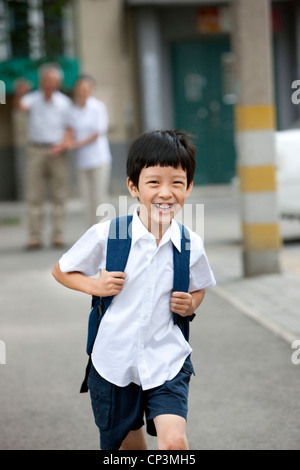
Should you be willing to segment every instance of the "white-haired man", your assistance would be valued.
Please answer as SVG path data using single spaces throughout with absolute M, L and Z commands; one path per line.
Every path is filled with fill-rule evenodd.
M 53 246 L 60 247 L 64 244 L 63 236 L 65 213 L 65 207 L 68 191 L 68 164 L 66 152 L 53 154 L 50 149 L 61 141 L 65 133 L 66 117 L 72 103 L 69 97 L 59 91 L 62 80 L 62 72 L 56 65 L 46 64 L 39 69 L 39 90 L 30 91 L 30 85 L 24 80 L 16 81 L 15 108 L 28 113 L 28 145 L 26 175 L 26 190 L 28 206 L 29 224 L 29 232 L 28 249 L 36 249 L 42 246 L 45 190 L 49 184 L 53 210 L 52 211 L 53 218 L 52 241 Z

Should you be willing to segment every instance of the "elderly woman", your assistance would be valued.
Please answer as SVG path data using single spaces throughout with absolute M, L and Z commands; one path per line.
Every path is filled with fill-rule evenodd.
M 62 147 L 70 149 L 75 149 L 79 174 L 79 179 L 81 190 L 86 206 L 89 226 L 97 222 L 96 214 L 98 205 L 107 201 L 109 189 L 111 162 L 111 154 L 107 136 L 108 126 L 108 117 L 105 104 L 92 96 L 94 82 L 92 78 L 88 76 L 82 76 L 77 80 L 74 91 L 75 97 L 75 102 L 70 111 L 67 121 L 67 132 Z

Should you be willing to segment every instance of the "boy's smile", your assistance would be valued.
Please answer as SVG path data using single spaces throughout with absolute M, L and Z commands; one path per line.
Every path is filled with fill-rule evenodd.
M 157 209 L 159 213 L 164 214 L 170 213 L 175 207 L 175 204 L 157 203 L 158 204 L 154 204 L 155 208 Z
M 189 195 L 192 189 L 193 182 L 187 188 L 187 174 L 181 167 L 175 168 L 171 166 L 154 166 L 143 168 L 140 174 L 139 178 L 138 189 L 128 177 L 127 182 L 129 191 L 132 196 L 139 199 L 140 205 L 140 219 L 150 232 L 159 240 L 174 217 L 184 205 L 185 200 Z

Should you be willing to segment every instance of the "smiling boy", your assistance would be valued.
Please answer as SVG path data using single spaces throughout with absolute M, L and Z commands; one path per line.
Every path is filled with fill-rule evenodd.
M 101 448 L 107 450 L 127 449 L 138 450 L 147 448 L 143 430 L 144 418 L 146 415 L 148 433 L 158 437 L 158 449 L 171 450 L 189 449 L 186 434 L 187 407 L 189 383 L 193 368 L 190 358 L 192 348 L 179 327 L 173 320 L 173 313 L 185 317 L 192 316 L 203 300 L 206 288 L 214 286 L 215 280 L 207 259 L 201 238 L 189 229 L 190 245 L 189 292 L 173 291 L 174 268 L 173 263 L 173 249 L 181 250 L 181 231 L 174 218 L 183 206 L 192 189 L 195 169 L 195 148 L 183 132 L 175 131 L 153 131 L 142 135 L 131 144 L 127 164 L 127 185 L 131 196 L 139 200 L 139 207 L 133 215 L 132 224 L 131 246 L 125 272 L 110 272 L 105 269 L 106 251 L 110 222 L 101 223 L 94 226 L 62 257 L 52 271 L 57 281 L 70 288 L 100 297 L 115 296 L 101 321 L 92 352 L 92 364 L 88 380 L 95 420 L 100 432 Z M 96 279 L 90 277 L 100 272 L 100 277 Z

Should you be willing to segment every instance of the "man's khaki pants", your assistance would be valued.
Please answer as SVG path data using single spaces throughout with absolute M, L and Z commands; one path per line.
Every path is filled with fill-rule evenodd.
M 52 207 L 52 216 L 53 220 L 52 233 L 52 241 L 61 240 L 63 236 L 65 213 L 65 205 L 68 193 L 68 167 L 67 154 L 64 153 L 56 157 L 51 157 L 49 154 L 50 147 L 47 145 L 41 145 L 29 144 L 28 149 L 27 158 L 26 190 L 28 206 L 30 243 L 42 243 L 44 204 L 46 192 L 49 185 Z

